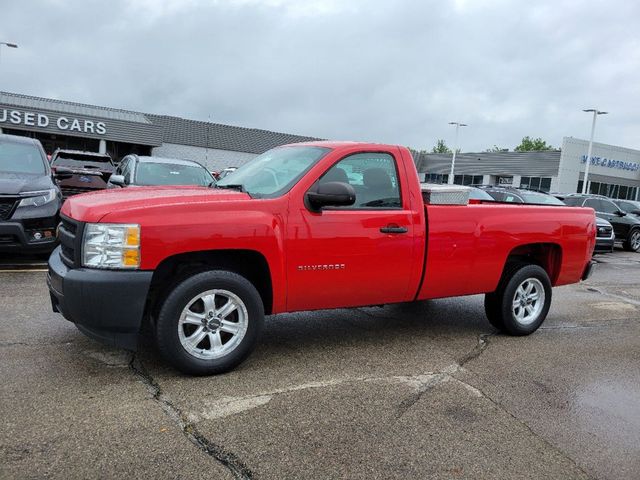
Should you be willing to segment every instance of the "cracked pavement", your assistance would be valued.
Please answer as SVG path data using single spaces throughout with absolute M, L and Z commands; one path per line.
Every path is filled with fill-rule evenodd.
M 378 307 L 278 315 L 267 319 L 265 332 L 254 354 L 236 370 L 218 377 L 196 378 L 183 376 L 164 365 L 146 340 L 137 354 L 102 346 L 81 335 L 74 326 L 51 312 L 43 272 L 0 272 L 0 352 L 3 381 L 0 390 L 0 477 L 5 478 L 314 478 L 638 478 L 640 457 L 640 255 L 619 251 L 601 256 L 593 278 L 582 284 L 556 288 L 549 318 L 533 336 L 517 338 L 497 334 L 484 318 L 481 296 Z

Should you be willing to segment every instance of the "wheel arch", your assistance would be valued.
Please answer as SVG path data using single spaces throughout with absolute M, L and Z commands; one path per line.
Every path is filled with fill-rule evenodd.
M 505 262 L 502 275 L 516 263 L 521 263 L 534 264 L 543 268 L 549 277 L 552 285 L 556 285 L 561 269 L 563 252 L 561 245 L 554 243 L 531 243 L 518 246 L 511 250 Z
M 260 252 L 253 250 L 239 250 L 226 249 L 220 250 L 197 251 L 181 253 L 165 258 L 154 271 L 145 310 L 147 317 L 157 318 L 162 302 L 172 288 L 187 277 L 200 272 L 216 269 L 230 271 L 241 275 L 254 285 L 261 297 L 266 315 L 271 313 L 273 306 L 273 299 L 272 276 L 267 259 Z

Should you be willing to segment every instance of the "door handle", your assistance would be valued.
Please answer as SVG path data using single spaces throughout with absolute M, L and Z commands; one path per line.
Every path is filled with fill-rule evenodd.
M 380 232 L 390 234 L 399 234 L 406 233 L 408 232 L 408 228 L 395 225 L 391 224 L 393 225 L 389 225 L 380 228 Z

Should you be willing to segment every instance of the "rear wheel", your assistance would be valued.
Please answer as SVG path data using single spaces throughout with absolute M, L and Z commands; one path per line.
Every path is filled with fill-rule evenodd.
M 534 332 L 542 323 L 546 317 L 551 303 L 552 291 L 551 283 L 547 274 L 540 266 L 520 263 L 507 268 L 496 291 L 485 296 L 485 311 L 488 319 L 494 327 L 511 335 L 527 335 Z
M 228 271 L 209 271 L 196 274 L 179 283 L 170 293 L 161 308 L 156 327 L 156 341 L 160 352 L 166 361 L 181 371 L 189 374 L 202 375 L 222 373 L 232 369 L 243 361 L 252 351 L 264 323 L 263 305 L 259 294 L 253 285 L 242 276 Z
M 638 252 L 640 249 L 640 228 L 634 228 L 629 234 L 627 239 L 624 244 L 624 248 L 629 251 Z

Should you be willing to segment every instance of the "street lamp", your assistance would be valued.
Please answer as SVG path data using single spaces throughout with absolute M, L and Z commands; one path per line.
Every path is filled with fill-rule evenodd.
M 18 48 L 18 45 L 14 43 L 4 42 L 0 42 L 0 53 L 2 49 L 2 46 L 5 46 L 9 48 Z
M 597 115 L 601 115 L 608 114 L 608 112 L 602 111 L 601 111 L 594 108 L 590 109 L 583 109 L 583 112 L 593 112 L 593 118 L 590 138 L 589 143 L 585 170 L 583 179 L 582 194 L 587 194 L 587 184 L 589 169 L 591 161 L 592 149 L 595 128 Z
M 456 155 L 457 150 L 458 146 L 458 138 L 459 128 L 469 126 L 463 123 L 457 122 L 449 122 L 449 125 L 455 125 L 456 127 L 454 146 L 452 158 L 451 169 L 450 174 L 448 180 L 448 184 L 454 184 L 454 171 Z

